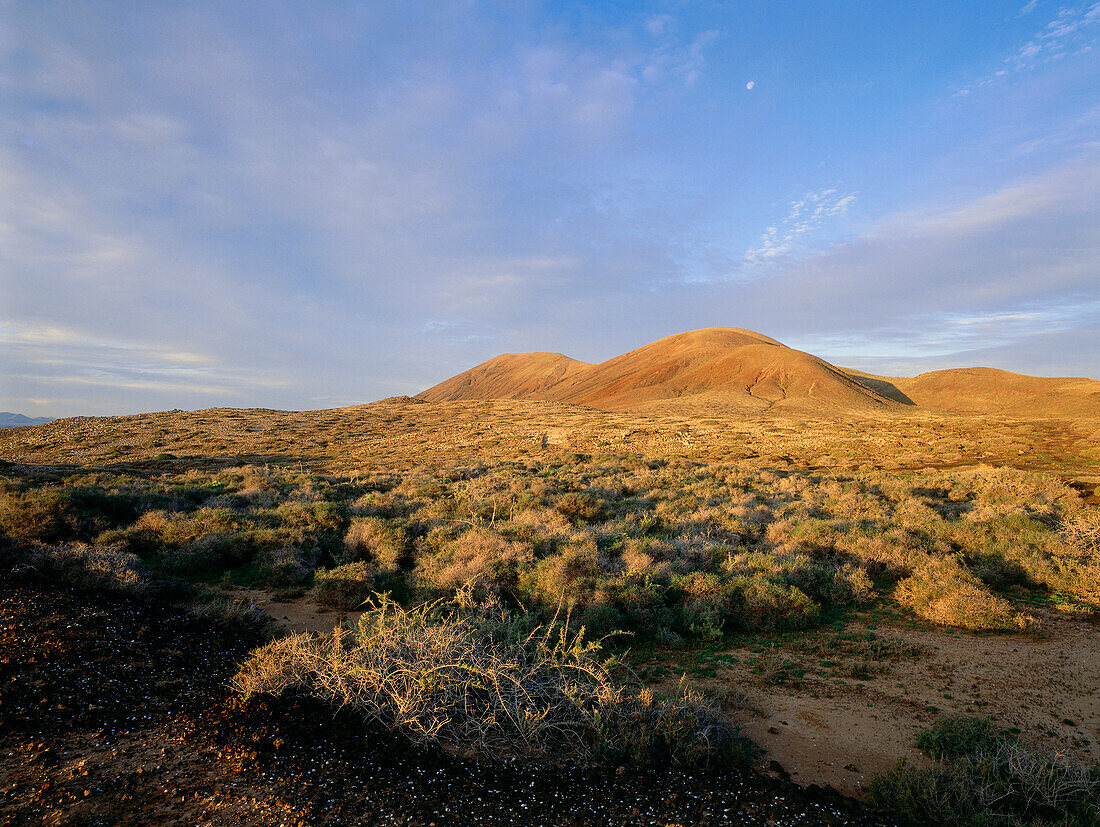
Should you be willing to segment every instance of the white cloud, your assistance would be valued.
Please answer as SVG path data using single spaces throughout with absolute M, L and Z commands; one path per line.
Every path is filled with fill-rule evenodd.
M 1013 73 L 1034 69 L 1042 65 L 1058 61 L 1075 54 L 1081 54 L 1091 50 L 1097 38 L 1096 24 L 1100 23 L 1100 1 L 1080 6 L 1059 8 L 1056 15 L 1013 53 L 1004 59 L 1000 68 L 956 91 L 955 96 L 962 97 L 997 82 Z M 1020 15 L 1026 15 L 1035 9 L 1037 3 L 1032 0 L 1021 9 Z
M 845 214 L 856 198 L 856 193 L 841 194 L 837 189 L 832 188 L 814 192 L 810 192 L 790 204 L 786 215 L 780 222 L 767 228 L 756 245 L 745 252 L 744 259 L 746 265 L 751 266 L 770 263 L 793 254 L 796 250 L 799 241 L 821 227 L 827 219 Z

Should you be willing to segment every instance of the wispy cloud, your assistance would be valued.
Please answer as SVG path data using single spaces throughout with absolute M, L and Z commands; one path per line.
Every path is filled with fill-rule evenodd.
M 856 193 L 842 193 L 833 187 L 816 192 L 810 192 L 790 204 L 786 216 L 774 225 L 767 227 L 757 244 L 744 253 L 744 262 L 750 266 L 768 263 L 791 256 L 800 241 L 822 226 L 828 219 L 845 214 L 857 197 Z
M 742 285 L 738 298 L 779 336 L 790 334 L 801 347 L 822 347 L 836 330 L 847 331 L 839 338 L 857 342 L 859 348 L 835 349 L 836 357 L 890 353 L 891 341 L 911 356 L 929 357 L 1023 340 L 1030 334 L 1093 329 L 1096 340 L 1073 355 L 1083 365 L 1100 360 L 1100 304 L 1096 298 L 1096 277 L 1100 270 L 1100 242 L 1094 230 L 1100 223 L 1100 158 L 1093 152 L 1052 169 L 1023 178 L 966 201 L 886 216 L 861 235 L 789 264 L 773 278 Z M 1065 355 L 1049 352 L 1022 354 L 1017 371 L 1027 362 L 1044 372 L 1065 373 Z
M 1098 35 L 1097 25 L 1100 21 L 1100 1 L 1072 7 L 1060 7 L 1055 15 L 1025 43 L 1004 59 L 1001 66 L 986 76 L 958 90 L 954 95 L 962 97 L 1018 72 L 1032 70 L 1040 66 L 1064 59 L 1075 54 L 1083 54 L 1092 50 Z M 1028 14 L 1036 8 L 1036 1 L 1032 0 L 1021 9 L 1020 16 Z
M 1096 3 L 1046 21 L 1041 3 L 1016 27 L 1037 26 L 996 69 L 1023 74 L 1017 53 L 1038 44 L 1028 59 L 1079 67 L 1072 85 L 1043 84 L 1028 101 L 1050 117 L 1029 131 L 1005 127 L 1001 146 L 1022 146 L 1021 155 L 916 178 L 958 146 L 977 146 L 995 127 L 954 121 L 942 144 L 923 137 L 844 128 L 847 116 L 905 120 L 904 101 L 885 104 L 866 91 L 897 67 L 861 57 L 869 85 L 857 96 L 799 82 L 798 71 L 822 39 L 807 26 L 740 27 L 738 11 L 677 5 L 640 11 L 628 4 L 493 4 L 397 0 L 317 6 L 271 4 L 264 15 L 230 14 L 222 3 L 151 4 L 139 14 L 120 14 L 110 0 L 0 5 L 0 306 L 8 323 L 0 333 L 0 408 L 70 399 L 40 413 L 101 412 L 220 403 L 295 407 L 320 399 L 353 401 L 416 391 L 503 350 L 551 349 L 600 359 L 677 329 L 734 323 L 782 336 L 929 325 L 944 331 L 984 328 L 934 315 L 949 310 L 963 320 L 1004 313 L 1001 326 L 1044 323 L 1022 318 L 1042 296 L 1071 307 L 1096 275 L 1097 169 L 1081 144 L 1096 131 L 1082 91 L 1089 62 L 1068 60 L 1093 38 Z M 864 12 L 818 15 L 830 36 L 855 47 Z M 767 3 L 773 23 L 794 14 Z M 834 74 L 850 64 L 822 54 Z M 897 49 L 924 49 L 899 38 Z
M 128 391 L 150 391 L 166 395 L 210 395 L 242 401 L 258 389 L 269 390 L 287 388 L 290 383 L 272 371 L 245 370 L 221 364 L 206 354 L 172 351 L 118 338 L 106 339 L 70 328 L 55 326 L 38 326 L 10 320 L 0 320 L 0 346 L 4 351 L 3 365 L 5 374 L 10 381 L 24 383 L 48 394 L 71 385 L 115 388 Z

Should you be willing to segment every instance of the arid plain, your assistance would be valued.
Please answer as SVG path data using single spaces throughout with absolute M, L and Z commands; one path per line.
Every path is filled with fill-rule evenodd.
M 406 606 L 442 599 L 473 613 L 494 611 L 552 622 L 563 613 L 620 659 L 616 679 L 668 697 L 700 689 L 763 751 L 748 758 L 758 770 L 868 800 L 871 780 L 906 758 L 911 769 L 932 766 L 929 750 L 914 747 L 920 733 L 946 718 L 984 719 L 1037 754 L 1087 770 L 1100 757 L 1100 381 L 1027 377 L 988 369 L 942 371 L 913 378 L 880 377 L 840 368 L 750 331 L 716 327 L 668 338 L 595 366 L 544 353 L 501 356 L 420 394 L 338 409 L 300 412 L 229 408 L 65 420 L 0 432 L 3 482 L 0 528 L 24 565 L 61 569 L 80 556 L 115 555 L 95 566 L 198 584 L 208 605 L 224 596 L 260 605 L 289 632 L 324 632 L 355 618 L 371 593 L 386 591 Z

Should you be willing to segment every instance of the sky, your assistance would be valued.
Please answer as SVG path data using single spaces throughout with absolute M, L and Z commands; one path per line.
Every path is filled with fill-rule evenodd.
M 184 2 L 0 0 L 0 410 L 52 416 L 221 407 L 328 408 L 417 392 L 502 352 L 553 351 L 596 363 L 672 333 L 716 325 L 750 328 L 838 364 L 893 376 L 977 364 L 1040 375 L 1100 375 L 1100 2 L 769 2 L 449 2 Z

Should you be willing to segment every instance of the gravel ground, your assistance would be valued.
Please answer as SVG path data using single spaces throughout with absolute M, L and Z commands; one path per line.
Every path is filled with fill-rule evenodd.
M 40 583 L 10 581 L 0 588 L 0 824 L 425 825 L 551 825 L 886 824 L 881 816 L 828 790 L 808 789 L 754 774 L 676 769 L 641 772 L 624 768 L 592 770 L 552 765 L 482 764 L 412 747 L 388 733 L 368 729 L 350 715 L 301 700 L 258 699 L 244 705 L 225 686 L 253 640 L 170 607 L 129 599 L 57 590 Z

